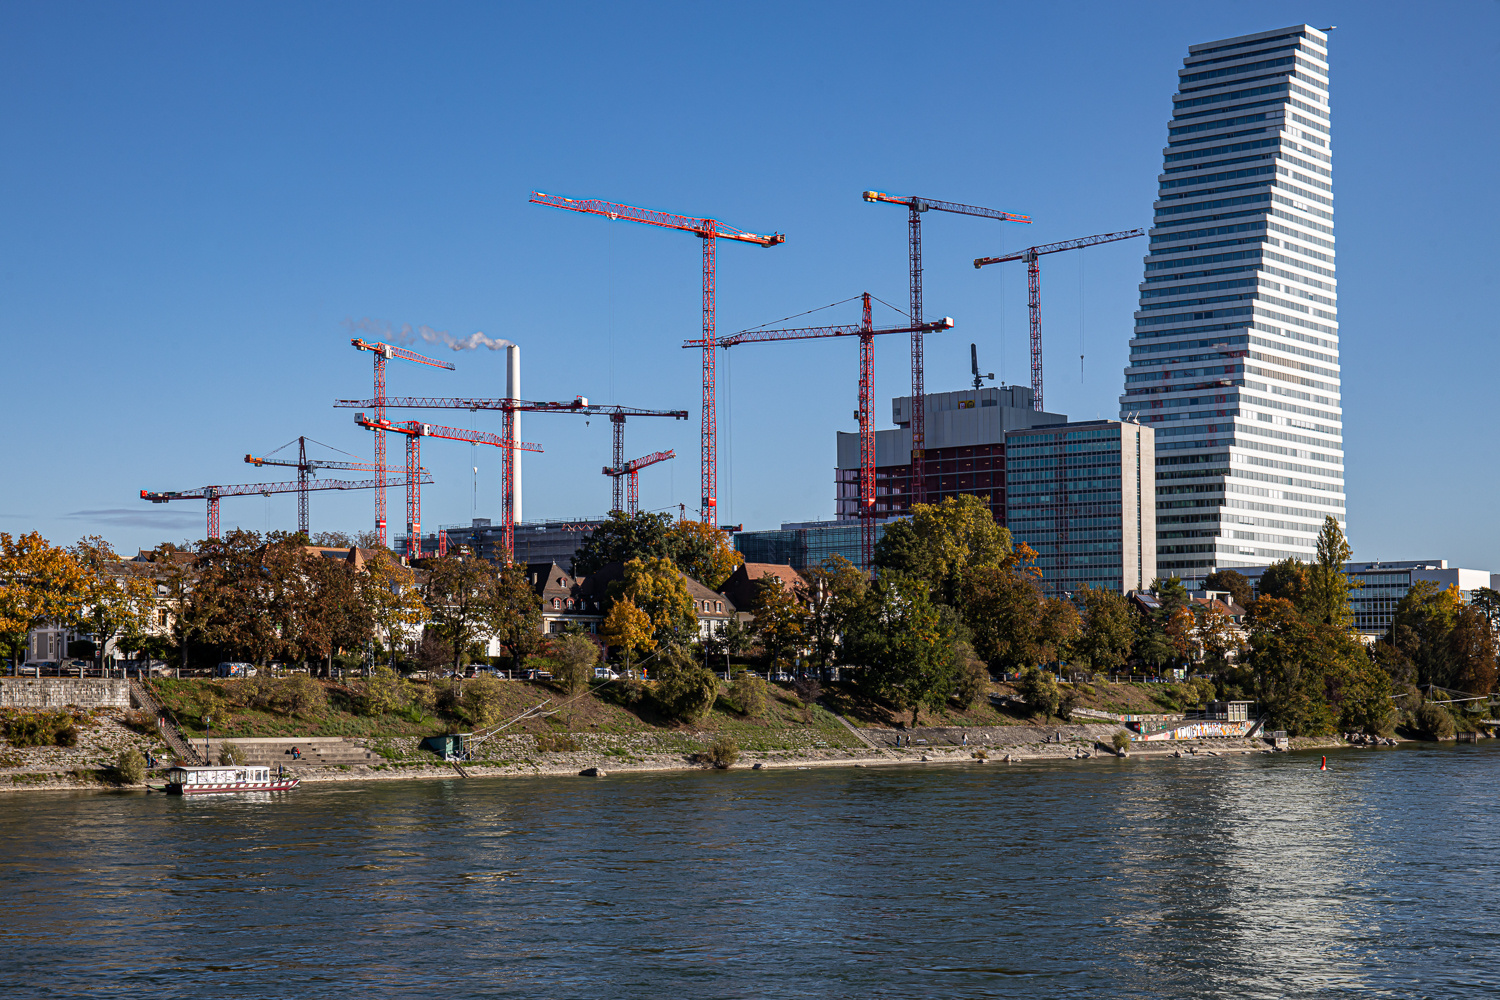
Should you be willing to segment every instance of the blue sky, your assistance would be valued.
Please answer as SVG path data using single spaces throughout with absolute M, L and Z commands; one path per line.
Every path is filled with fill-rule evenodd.
M 203 504 L 145 505 L 138 492 L 275 479 L 241 461 L 303 434 L 368 459 L 371 442 L 331 400 L 370 394 L 370 358 L 349 348 L 346 322 L 365 318 L 521 343 L 526 396 L 693 410 L 691 422 L 635 420 L 626 433 L 631 456 L 674 447 L 680 458 L 641 473 L 642 507 L 697 503 L 698 356 L 678 346 L 699 327 L 699 244 L 689 235 L 529 206 L 531 189 L 667 209 L 788 237 L 776 248 L 720 244 L 718 327 L 728 333 L 868 291 L 901 306 L 906 296 L 904 211 L 859 199 L 867 187 L 983 205 L 1035 217 L 1030 227 L 932 213 L 925 227 L 926 313 L 954 316 L 958 327 L 928 340 L 928 389 L 962 388 L 972 340 L 985 370 L 1027 382 L 1023 274 L 969 266 L 973 256 L 1147 224 L 1177 69 L 1188 44 L 1297 23 L 1332 24 L 1333 107 L 1350 535 L 1358 558 L 1430 558 L 1500 570 L 1492 383 L 1500 350 L 1484 288 L 1494 288 L 1500 5 L 1493 3 L 1198 3 L 620 5 L 11 3 L 0 7 L 0 343 L 4 349 L 1 531 L 39 530 L 59 543 L 98 531 L 123 549 L 202 534 Z M 736 347 L 721 364 L 721 519 L 758 527 L 832 516 L 834 431 L 854 429 L 857 345 L 844 341 Z M 1081 420 L 1116 415 L 1144 241 L 1053 257 L 1043 268 L 1048 407 Z M 547 452 L 524 460 L 527 518 L 597 515 L 609 505 L 607 421 L 535 416 L 522 429 Z M 424 492 L 424 527 L 498 516 L 498 455 L 435 441 L 423 453 L 438 482 Z M 502 354 L 429 347 L 458 371 L 391 365 L 391 394 L 502 395 Z M 223 523 L 257 529 L 295 527 L 294 497 L 226 499 Z M 371 494 L 313 493 L 313 530 L 367 528 Z M 909 378 L 904 345 L 891 338 L 877 347 L 879 426 Z M 495 430 L 497 417 L 448 411 L 427 420 Z M 819 315 L 852 321 L 853 305 Z

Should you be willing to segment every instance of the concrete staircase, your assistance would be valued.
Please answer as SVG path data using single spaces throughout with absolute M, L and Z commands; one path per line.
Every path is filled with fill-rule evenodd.
M 248 738 L 227 740 L 240 750 L 246 764 L 295 769 L 346 766 L 367 766 L 380 763 L 384 760 L 365 747 L 341 737 L 306 737 L 297 739 L 277 737 L 273 738 Z M 300 759 L 294 759 L 291 751 L 294 747 L 300 751 Z M 212 750 L 216 757 L 218 740 Z

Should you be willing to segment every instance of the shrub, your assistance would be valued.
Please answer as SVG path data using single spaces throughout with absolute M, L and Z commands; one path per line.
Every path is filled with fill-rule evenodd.
M 38 713 L 20 713 L 9 716 L 5 722 L 5 734 L 8 741 L 14 746 L 20 748 L 54 745 L 59 731 L 71 724 L 71 718 L 64 713 L 36 712 Z
M 954 646 L 954 658 L 956 669 L 956 683 L 953 698 L 961 706 L 966 709 L 974 706 L 985 694 L 990 679 L 987 665 L 976 656 L 970 644 L 961 641 Z
M 217 762 L 221 765 L 233 765 L 244 761 L 244 754 L 235 744 L 228 742 L 221 742 L 218 747 Z
M 1454 719 L 1445 707 L 1429 703 L 1425 703 L 1414 713 L 1413 724 L 1418 733 L 1428 739 L 1439 740 L 1453 737 L 1455 733 Z
M 1044 717 L 1056 715 L 1060 706 L 1061 697 L 1053 674 L 1033 666 L 1023 671 L 1016 685 L 1019 692 L 1025 700 L 1032 715 Z
M 1116 751 L 1126 750 L 1130 743 L 1130 736 L 1125 730 L 1120 730 L 1114 733 L 1111 741 L 1112 745 Z
M 721 736 L 705 751 L 696 755 L 698 761 L 703 764 L 718 769 L 728 769 L 739 760 L 740 750 L 734 741 L 726 737 Z
M 734 679 L 730 689 L 730 695 L 742 715 L 756 717 L 764 715 L 767 702 L 767 686 L 764 680 L 751 674 L 747 671 L 741 671 Z
M 811 706 L 821 696 L 822 690 L 820 682 L 814 678 L 800 678 L 792 682 L 793 690 L 798 698 L 804 705 Z
M 370 678 L 357 685 L 356 690 L 355 706 L 361 715 L 376 716 L 399 711 L 412 701 L 412 685 L 399 677 L 389 667 L 381 666 L 375 669 Z
M 1070 688 L 1060 694 L 1057 713 L 1064 721 L 1071 721 L 1073 710 L 1077 707 L 1078 695 L 1076 690 Z
M 462 683 L 461 694 L 458 698 L 458 709 L 474 726 L 485 727 L 499 722 L 502 711 L 501 700 L 504 689 L 503 682 L 487 675 L 481 675 Z
M 663 658 L 658 670 L 655 691 L 656 700 L 664 713 L 670 717 L 685 722 L 697 721 L 708 712 L 718 693 L 719 679 L 716 674 L 699 664 L 691 654 L 681 651 L 674 651 Z
M 76 726 L 70 723 L 56 731 L 54 739 L 55 745 L 66 748 L 76 747 L 78 742 L 78 730 Z
M 115 765 L 115 776 L 117 781 L 122 784 L 139 784 L 144 781 L 146 771 L 144 759 L 139 752 L 133 749 L 128 749 L 120 752 Z
M 276 706 L 286 712 L 303 716 L 308 716 L 327 710 L 328 702 L 326 691 L 322 684 L 305 674 L 295 674 L 280 681 L 276 688 Z
M 988 751 L 982 747 L 976 749 L 971 752 L 971 757 L 978 760 L 988 760 Z
M 581 749 L 575 737 L 570 733 L 542 733 L 535 737 L 538 750 L 544 752 L 575 752 Z

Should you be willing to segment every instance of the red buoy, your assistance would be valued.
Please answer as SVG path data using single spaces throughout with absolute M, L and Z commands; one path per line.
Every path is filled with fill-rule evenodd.
M 1327 770 L 1327 766 L 1326 761 L 1327 759 L 1325 754 L 1322 759 L 1320 770 L 1325 771 Z

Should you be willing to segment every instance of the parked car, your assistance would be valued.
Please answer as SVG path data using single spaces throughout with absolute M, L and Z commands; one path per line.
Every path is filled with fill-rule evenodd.
M 221 662 L 216 666 L 214 674 L 218 677 L 251 677 L 256 675 L 256 669 L 252 664 L 240 662 Z
M 594 679 L 599 680 L 611 680 L 618 679 L 619 674 L 612 669 L 604 666 L 596 666 L 594 669 Z
M 531 680 L 546 680 L 550 681 L 552 678 L 550 671 L 535 669 L 528 669 L 523 674 L 524 679 Z

